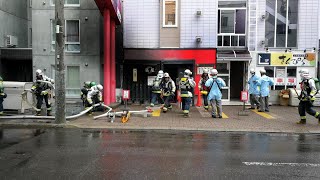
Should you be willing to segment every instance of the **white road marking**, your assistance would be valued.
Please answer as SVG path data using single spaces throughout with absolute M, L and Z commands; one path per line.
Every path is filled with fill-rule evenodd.
M 320 164 L 306 163 L 280 163 L 264 162 L 241 162 L 244 164 L 248 166 L 284 166 L 301 167 L 320 167 Z

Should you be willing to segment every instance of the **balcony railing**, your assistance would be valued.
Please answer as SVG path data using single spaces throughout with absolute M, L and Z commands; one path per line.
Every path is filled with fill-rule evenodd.
M 218 34 L 218 47 L 246 47 L 246 35 L 244 34 Z

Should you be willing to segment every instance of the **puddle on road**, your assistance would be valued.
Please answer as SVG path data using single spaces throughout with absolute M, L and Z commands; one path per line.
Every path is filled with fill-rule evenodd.
M 3 149 L 19 143 L 28 139 L 30 139 L 45 133 L 45 130 L 43 129 L 0 129 L 0 149 Z

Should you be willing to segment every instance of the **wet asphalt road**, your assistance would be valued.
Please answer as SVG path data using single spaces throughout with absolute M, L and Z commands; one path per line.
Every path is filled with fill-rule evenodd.
M 151 131 L 87 130 L 73 130 L 60 129 L 56 130 L 46 130 L 46 132 L 31 130 L 3 130 L 0 140 L 0 179 L 126 179 L 258 179 L 320 179 L 320 135 L 259 134 L 253 133 L 229 133 L 195 132 Z

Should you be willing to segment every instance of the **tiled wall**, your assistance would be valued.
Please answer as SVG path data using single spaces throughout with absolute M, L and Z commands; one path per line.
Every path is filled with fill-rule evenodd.
M 181 2 L 181 23 L 180 21 L 181 28 L 180 48 L 205 47 L 216 47 L 217 43 L 217 30 L 218 4 L 217 0 L 186 0 Z M 196 43 L 196 36 L 200 36 L 202 39 L 202 43 Z M 197 10 L 201 10 L 203 15 L 199 16 L 196 15 Z
M 160 9 L 160 5 L 159 0 L 124 0 L 123 3 L 123 8 L 124 40 L 124 48 L 158 48 L 159 46 L 160 16 L 160 12 L 159 14 Z

